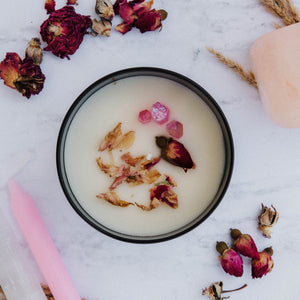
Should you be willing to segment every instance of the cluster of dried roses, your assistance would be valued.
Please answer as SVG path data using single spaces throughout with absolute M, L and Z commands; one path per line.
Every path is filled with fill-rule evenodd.
M 128 152 L 120 156 L 122 164 L 118 166 L 115 163 L 112 150 L 129 149 L 132 145 L 135 139 L 135 131 L 129 131 L 123 135 L 121 128 L 121 123 L 118 123 L 116 127 L 106 135 L 101 142 L 98 150 L 101 152 L 107 150 L 111 161 L 109 164 L 103 162 L 102 158 L 98 157 L 96 161 L 100 169 L 114 180 L 109 187 L 109 191 L 105 193 L 100 193 L 95 197 L 105 200 L 114 205 L 122 207 L 126 207 L 130 205 L 135 205 L 145 211 L 149 211 L 164 203 L 173 208 L 178 208 L 178 201 L 177 194 L 172 189 L 178 185 L 170 175 L 162 175 L 158 170 L 152 168 L 159 162 L 161 158 L 165 159 L 174 165 L 178 166 L 186 170 L 195 166 L 188 152 L 183 145 L 177 141 L 160 136 L 156 138 L 157 142 L 161 149 L 161 156 L 150 158 L 144 155 L 134 157 Z M 132 186 L 143 184 L 154 184 L 150 190 L 150 202 L 147 206 L 136 203 L 128 202 L 120 199 L 115 190 L 123 181 Z
M 226 273 L 240 278 L 243 274 L 243 261 L 241 255 L 251 258 L 252 274 L 252 278 L 260 278 L 272 271 L 274 264 L 272 257 L 273 253 L 272 247 L 266 248 L 262 252 L 258 252 L 256 245 L 252 237 L 248 234 L 243 234 L 237 229 L 231 229 L 231 236 L 234 240 L 233 247 L 228 247 L 225 242 L 217 242 L 216 249 L 221 254 L 219 257 L 221 265 Z M 275 208 L 272 206 L 273 210 L 267 207 L 262 204 L 262 210 L 258 218 L 259 221 L 258 228 L 266 238 L 270 238 L 272 227 L 278 222 L 279 215 Z M 207 295 L 212 299 L 219 300 L 223 299 L 220 295 L 226 291 L 223 291 L 223 282 L 217 282 L 203 290 L 203 295 Z
M 40 27 L 40 33 L 42 40 L 48 44 L 43 50 L 50 51 L 55 55 L 61 58 L 67 58 L 76 52 L 83 40 L 84 35 L 88 33 L 88 27 L 94 36 L 101 35 L 109 36 L 111 29 L 111 21 L 115 14 L 119 14 L 124 22 L 116 26 L 116 30 L 124 34 L 136 26 L 142 33 L 148 31 L 154 31 L 162 26 L 161 21 L 166 18 L 167 14 L 164 10 L 159 10 L 151 9 L 154 0 L 143 2 L 146 0 L 134 0 L 129 2 L 126 0 L 117 0 L 114 5 L 108 0 L 96 0 L 95 10 L 101 20 L 94 19 L 93 22 L 90 17 L 81 15 L 76 13 L 72 5 L 77 4 L 77 0 L 67 0 L 67 5 L 60 9 L 55 9 L 55 0 L 45 0 L 45 9 L 49 15 L 48 19 L 44 21 Z M 6 53 L 6 57 L 0 64 L 0 78 L 4 79 L 4 84 L 16 90 L 29 99 L 32 95 L 39 94 L 44 85 L 45 77 L 41 70 L 40 66 L 43 55 L 39 38 L 33 38 L 25 52 L 25 58 L 21 59 L 17 53 L 12 52 Z

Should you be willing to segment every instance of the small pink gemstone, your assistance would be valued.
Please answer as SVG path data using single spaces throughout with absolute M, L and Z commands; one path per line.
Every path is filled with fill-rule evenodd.
M 157 123 L 162 124 L 168 121 L 169 117 L 169 109 L 165 106 L 159 102 L 156 102 L 152 107 L 152 117 Z
M 173 120 L 174 121 L 169 122 L 166 126 L 168 132 L 172 137 L 179 138 L 183 136 L 183 124 L 177 121 Z
M 151 117 L 151 112 L 148 110 L 144 110 L 140 112 L 139 115 L 138 120 L 143 124 L 149 123 L 151 121 L 152 115 Z

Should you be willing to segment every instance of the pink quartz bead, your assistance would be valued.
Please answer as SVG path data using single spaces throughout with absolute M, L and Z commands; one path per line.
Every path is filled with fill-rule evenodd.
M 138 118 L 139 121 L 143 124 L 149 123 L 151 121 L 152 117 L 151 112 L 148 110 L 144 110 L 140 112 Z
M 183 124 L 177 121 L 173 120 L 166 125 L 167 131 L 172 137 L 179 138 L 183 136 Z
M 156 102 L 152 107 L 152 117 L 157 123 L 162 124 L 166 123 L 168 121 L 169 117 L 169 109 L 164 105 L 159 102 Z

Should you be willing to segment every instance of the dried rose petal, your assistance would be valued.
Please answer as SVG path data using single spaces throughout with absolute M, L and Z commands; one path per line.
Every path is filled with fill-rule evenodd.
M 181 123 L 177 121 L 173 120 L 166 125 L 167 131 L 172 137 L 177 138 L 181 138 L 183 135 L 183 127 L 182 123 Z
M 103 199 L 116 206 L 125 207 L 129 207 L 127 206 L 132 205 L 134 204 L 120 199 L 118 195 L 115 192 L 111 191 L 113 192 L 101 193 L 96 196 L 99 199 Z
M 107 174 L 111 177 L 117 177 L 121 176 L 124 172 L 125 166 L 124 164 L 120 166 L 116 166 L 111 164 L 104 164 L 101 157 L 98 157 L 96 160 L 98 166 L 103 172 Z
M 130 131 L 126 133 L 122 136 L 122 137 L 120 141 L 116 146 L 115 148 L 118 149 L 127 149 L 131 147 L 134 142 L 135 138 L 135 131 Z
M 142 12 L 144 13 L 140 14 L 137 20 L 135 25 L 140 31 L 142 33 L 149 31 L 154 31 L 162 26 L 161 20 L 161 16 L 159 12 L 154 9 L 153 10 Z
M 140 112 L 138 118 L 139 121 L 143 124 L 149 123 L 151 121 L 152 117 L 151 112 L 148 110 L 144 110 Z
M 43 88 L 45 77 L 41 70 L 39 66 L 34 64 L 33 58 L 26 58 L 22 61 L 17 53 L 7 53 L 5 58 L 0 64 L 0 77 L 4 80 L 4 84 L 20 92 L 21 94 L 29 99 L 31 95 L 38 94 Z
M 0 64 L 0 77 L 4 80 L 4 84 L 14 89 L 15 89 L 15 85 L 14 83 L 20 75 L 20 66 L 22 62 L 21 59 L 17 53 L 7 53 L 5 58 Z
M 134 5 L 133 6 L 133 10 L 134 12 L 138 17 L 145 12 L 149 11 L 151 8 L 153 4 L 153 0 L 150 0 L 146 2 L 142 1 L 135 1 Z
M 119 122 L 115 128 L 107 134 L 103 140 L 102 140 L 98 149 L 99 151 L 103 151 L 108 148 L 108 150 L 112 150 L 113 149 L 118 145 L 122 138 L 122 134 L 121 125 L 122 123 Z
M 141 166 L 145 169 L 149 170 L 154 166 L 160 161 L 161 157 L 159 156 L 160 157 L 156 157 L 150 160 L 145 160 L 147 161 L 143 162 Z
M 217 242 L 216 248 L 217 250 L 221 255 L 219 258 L 222 266 L 225 272 L 229 274 L 237 277 L 241 277 L 243 273 L 243 262 L 241 256 L 234 250 L 232 248 L 228 248 L 225 242 Z
M 277 211 L 273 205 L 272 204 L 270 209 L 262 204 L 262 210 L 258 218 L 259 220 L 258 229 L 262 232 L 265 237 L 270 238 L 271 236 L 272 227 L 276 224 L 279 218 L 279 215 Z M 272 207 L 273 209 L 273 210 L 271 209 Z
M 161 148 L 161 157 L 170 163 L 176 166 L 183 168 L 185 172 L 189 169 L 194 169 L 195 165 L 189 153 L 182 143 L 172 139 L 173 138 L 169 138 L 162 136 L 158 136 L 160 137 L 156 137 L 156 143 L 159 148 Z
M 169 117 L 169 109 L 164 105 L 159 102 L 156 102 L 152 107 L 152 117 L 157 123 L 162 124 L 168 121 Z
M 234 242 L 234 246 L 237 251 L 243 255 L 248 257 L 253 258 L 259 259 L 259 256 L 255 242 L 249 234 L 243 234 L 237 229 L 231 229 L 231 237 L 235 240 Z
M 125 34 L 132 29 L 132 26 L 127 24 L 128 23 L 123 22 L 119 24 L 114 28 L 117 30 L 117 31 L 123 34 Z
M 55 4 L 56 6 L 55 0 L 46 0 L 45 3 L 45 5 L 44 6 L 47 12 L 47 14 L 51 14 L 55 9 Z
M 130 25 L 135 21 L 137 17 L 134 12 L 133 9 L 132 4 L 125 1 L 119 4 L 119 14 L 126 24 Z
M 272 271 L 274 264 L 272 257 L 273 253 L 272 247 L 268 247 L 270 248 L 266 248 L 263 252 L 259 252 L 259 259 L 252 259 L 252 277 L 255 278 L 260 278 L 265 275 Z
M 67 0 L 67 3 L 65 4 L 70 5 L 77 5 L 77 3 L 78 5 L 77 0 Z
M 74 54 L 79 47 L 88 28 L 92 25 L 92 21 L 89 16 L 84 16 L 76 13 L 73 6 L 66 6 L 58 10 L 53 11 L 50 15 L 48 19 L 43 22 L 40 29 L 40 33 L 42 37 L 43 41 L 47 42 L 47 47 L 43 50 L 50 51 L 55 55 L 61 58 L 67 57 L 69 60 L 69 55 Z
M 121 157 L 122 160 L 131 166 L 135 167 L 138 164 L 142 162 L 145 158 L 145 156 L 144 155 L 136 157 L 132 157 L 130 153 L 128 152 L 124 154 Z

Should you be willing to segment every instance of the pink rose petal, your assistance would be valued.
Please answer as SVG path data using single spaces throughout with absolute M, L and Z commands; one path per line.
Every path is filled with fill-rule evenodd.
M 179 138 L 183 136 L 183 124 L 177 121 L 173 120 L 166 125 L 167 131 L 172 137 Z
M 169 109 L 164 105 L 159 102 L 156 102 L 152 107 L 152 117 L 157 123 L 162 124 L 166 123 L 168 121 L 169 117 Z

